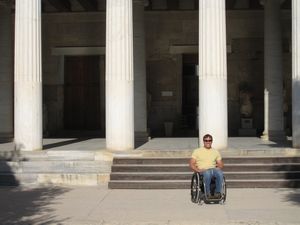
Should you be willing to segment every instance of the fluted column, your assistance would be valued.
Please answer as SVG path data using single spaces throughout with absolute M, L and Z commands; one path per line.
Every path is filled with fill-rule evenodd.
M 280 5 L 283 0 L 263 0 L 264 6 L 264 81 L 265 85 L 264 92 L 264 130 L 262 138 L 265 140 L 284 140 L 285 135 L 284 134 L 283 105 L 283 90 L 282 67 L 282 47 L 281 26 Z
M 227 129 L 228 125 L 227 118 L 227 72 L 226 49 L 226 28 L 225 5 L 225 0 L 201 0 L 199 3 L 199 140 L 202 144 L 202 136 L 208 133 L 214 137 L 213 147 L 218 148 L 223 148 L 227 147 L 227 143 L 228 133 Z
M 300 4 L 299 0 L 293 0 L 292 3 L 292 120 L 293 128 L 292 132 L 293 138 L 293 147 L 296 148 L 300 148 Z
M 0 130 L 0 139 L 7 140 L 13 138 L 13 67 L 13 51 L 11 30 L 12 26 L 11 13 L 11 2 L 7 0 L 5 1 L 1 0 L 0 3 L 0 65 L 1 63 L 0 70 Z
M 16 0 L 15 10 L 15 81 L 15 145 L 17 150 L 37 150 L 42 149 L 42 80 L 41 57 L 41 0 Z
M 143 140 L 147 138 L 147 111 L 146 106 L 147 108 L 146 98 L 147 94 L 146 85 L 146 73 L 145 50 L 145 43 L 144 20 L 144 8 L 145 0 L 133 0 L 133 31 L 134 39 L 133 43 L 134 55 L 134 112 L 135 118 L 134 122 L 135 128 L 135 137 Z
M 134 148 L 134 100 L 133 98 L 134 90 L 133 81 L 134 83 L 133 72 L 133 28 L 132 5 L 132 0 L 107 0 L 106 25 L 106 141 L 107 149 L 120 151 L 129 150 Z

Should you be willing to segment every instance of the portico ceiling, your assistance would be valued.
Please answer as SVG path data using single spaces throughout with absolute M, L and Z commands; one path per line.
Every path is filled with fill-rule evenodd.
M 63 12 L 82 11 L 99 11 L 98 4 L 100 1 L 96 0 L 43 0 L 43 11 L 50 12 L 48 11 L 56 12 L 54 11 Z
M 88 12 L 105 11 L 106 0 L 42 0 L 42 11 L 46 13 L 69 12 Z M 144 8 L 148 11 L 155 10 L 180 10 L 180 1 L 187 1 L 185 0 L 147 0 Z M 260 2 L 260 0 L 226 0 L 226 10 L 255 10 L 264 9 Z M 198 8 L 199 0 L 188 0 L 190 3 L 190 7 L 182 10 L 197 10 Z M 291 9 L 291 0 L 285 0 L 282 4 L 282 9 Z M 14 4 L 15 1 L 16 0 L 12 0 Z M 9 1 L 7 0 L 1 0 L 4 1 Z
M 61 12 L 88 11 L 105 11 L 105 5 L 107 0 L 43 0 L 43 11 L 46 12 L 56 11 Z M 145 6 L 146 10 L 180 10 L 180 1 L 188 1 L 186 0 L 145 0 Z M 226 0 L 226 10 L 253 10 L 264 9 L 260 2 L 262 0 Z M 198 9 L 199 0 L 187 0 L 191 3 L 188 5 L 194 5 L 187 9 L 194 10 Z M 291 9 L 291 0 L 285 0 L 282 5 L 282 9 Z M 183 10 L 187 10 L 186 8 Z

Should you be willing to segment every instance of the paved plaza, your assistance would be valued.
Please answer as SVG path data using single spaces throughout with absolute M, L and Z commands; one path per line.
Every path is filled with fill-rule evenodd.
M 56 151 L 59 150 L 106 150 L 106 142 L 105 138 L 81 138 L 73 137 L 71 138 L 43 138 L 43 149 L 51 151 L 52 150 Z M 285 149 L 291 150 L 291 140 L 281 142 L 265 141 L 259 138 L 255 137 L 228 137 L 228 148 L 225 150 L 251 150 L 255 151 L 264 150 L 276 150 L 274 151 Z M 142 144 L 137 142 L 136 150 L 146 151 L 151 150 L 190 150 L 194 149 L 198 147 L 198 138 L 194 137 L 181 138 L 179 137 L 175 137 L 171 138 L 152 138 L 147 142 Z M 12 142 L 0 142 L 0 151 L 11 151 L 15 148 Z
M 201 224 L 208 225 L 218 224 L 231 225 L 279 225 L 300 224 L 300 189 L 228 189 L 228 198 L 225 205 L 214 204 L 201 206 L 190 202 L 190 190 L 111 190 L 104 186 L 85 187 L 75 186 L 37 186 L 33 187 L 0 187 L 0 224 L 27 224 L 96 225 L 181 225 Z M 105 139 L 82 139 L 71 138 L 67 139 L 44 139 L 44 149 L 48 151 L 73 150 L 105 150 Z M 262 141 L 258 138 L 229 138 L 229 152 L 246 149 L 255 151 L 258 155 L 266 152 L 293 151 L 288 143 L 282 144 Z M 151 140 L 137 149 L 142 151 L 161 150 L 190 150 L 197 147 L 198 138 L 158 138 Z M 13 150 L 13 143 L 1 143 L 0 151 L 8 151 Z
M 214 224 L 237 225 L 277 225 L 300 224 L 300 189 L 228 189 L 228 199 L 225 205 L 214 204 L 201 206 L 191 202 L 189 190 L 110 190 L 105 187 L 54 187 L 16 188 L 4 187 L 0 188 L 1 203 L 0 206 L 0 224 L 38 224 L 107 225 L 135 225 L 139 224 L 146 225 L 184 225 L 199 224 L 210 225 Z

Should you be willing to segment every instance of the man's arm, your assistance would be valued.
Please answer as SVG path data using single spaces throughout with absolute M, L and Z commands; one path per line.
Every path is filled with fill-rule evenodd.
M 190 159 L 190 164 L 189 164 L 191 169 L 195 172 L 203 172 L 204 170 L 199 169 L 196 164 L 196 160 L 193 158 Z
M 217 160 L 216 163 L 216 167 L 222 169 L 224 166 L 224 162 L 223 164 L 222 160 Z

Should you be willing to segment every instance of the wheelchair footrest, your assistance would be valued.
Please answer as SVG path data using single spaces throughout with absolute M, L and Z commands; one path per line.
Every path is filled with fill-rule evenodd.
M 222 195 L 221 197 L 219 196 L 210 195 L 206 197 L 208 198 L 206 199 L 213 200 L 221 200 L 222 199 Z

